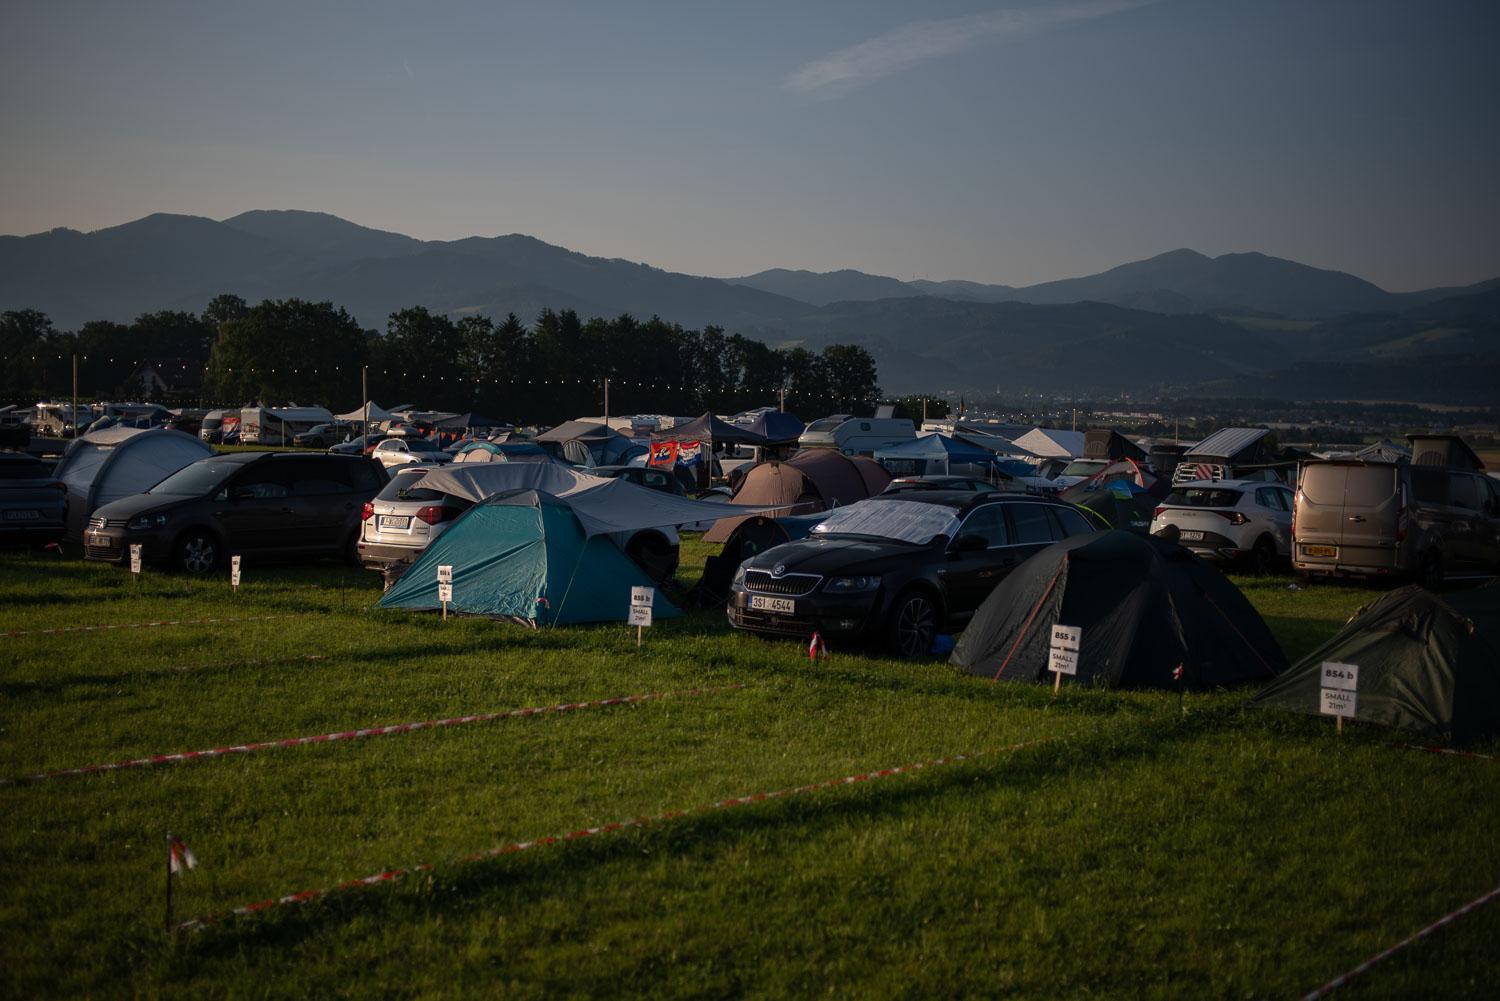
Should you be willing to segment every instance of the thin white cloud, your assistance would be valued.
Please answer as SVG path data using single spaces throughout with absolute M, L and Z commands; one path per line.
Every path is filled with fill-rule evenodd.
M 415 80 L 414 74 L 410 65 L 409 58 L 403 57 L 403 64 L 406 73 L 411 80 Z
M 823 94 L 841 93 L 900 71 L 926 60 L 956 53 L 997 36 L 1033 32 L 1059 25 L 1094 19 L 1145 5 L 1155 0 L 1090 0 L 1054 5 L 1004 9 L 947 19 L 918 21 L 903 25 L 876 37 L 806 63 L 786 78 L 785 89 L 806 93 Z

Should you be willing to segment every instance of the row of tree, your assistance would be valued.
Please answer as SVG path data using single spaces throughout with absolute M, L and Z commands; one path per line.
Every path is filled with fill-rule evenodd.
M 73 332 L 57 331 L 45 315 L 27 309 L 0 314 L 0 352 L 13 361 L 0 375 L 0 395 L 17 402 L 69 395 L 76 355 L 81 398 L 156 398 L 171 404 L 236 405 L 247 402 L 321 404 L 343 411 L 359 406 L 362 381 L 374 399 L 536 424 L 604 412 L 606 379 L 611 413 L 725 413 L 776 402 L 785 393 L 786 408 L 810 418 L 832 412 L 869 413 L 880 399 L 876 365 L 867 351 L 857 345 L 831 345 L 816 353 L 801 347 L 777 348 L 712 326 L 693 331 L 657 318 L 581 319 L 575 312 L 544 310 L 530 325 L 511 314 L 497 322 L 480 314 L 453 319 L 418 306 L 391 314 L 384 333 L 364 329 L 344 310 L 324 301 L 268 300 L 253 306 L 234 296 L 220 295 L 202 313 L 164 312 L 142 315 L 130 326 L 98 320 Z

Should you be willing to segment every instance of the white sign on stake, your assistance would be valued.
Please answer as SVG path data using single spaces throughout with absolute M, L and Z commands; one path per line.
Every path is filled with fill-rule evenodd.
M 628 623 L 637 627 L 637 646 L 642 644 L 642 629 L 652 625 L 652 620 L 654 601 L 654 588 L 645 586 L 633 586 L 631 590 L 631 600 Z
M 1357 713 L 1357 694 L 1359 667 L 1355 665 L 1329 661 L 1322 663 L 1320 669 L 1320 714 L 1336 716 L 1337 730 L 1342 733 L 1343 718 L 1355 718 Z
M 231 582 L 232 588 L 237 589 L 241 582 L 241 556 L 237 554 L 231 556 Z
M 438 596 L 440 601 L 446 605 L 453 600 L 453 585 L 450 583 L 438 583 Z
M 142 544 L 131 544 L 129 548 L 130 564 L 131 573 L 137 575 L 141 574 L 142 550 Z
M 1051 630 L 1048 669 L 1054 672 L 1054 693 L 1060 691 L 1061 678 L 1064 674 L 1077 675 L 1082 631 L 1081 627 L 1055 624 Z
M 453 580 L 453 569 L 452 565 L 439 565 L 437 569 L 437 580 L 439 584 L 451 584 Z

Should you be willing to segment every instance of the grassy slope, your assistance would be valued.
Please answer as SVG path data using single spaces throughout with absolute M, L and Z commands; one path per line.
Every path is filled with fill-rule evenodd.
M 1313 986 L 1500 881 L 1494 838 L 1500 765 L 1392 750 L 1386 734 L 1357 726 L 1337 742 L 1324 721 L 1242 712 L 1240 694 L 1189 696 L 1184 718 L 1173 695 L 993 686 L 937 663 L 905 664 L 844 652 L 811 666 L 800 646 L 730 635 L 712 610 L 657 625 L 639 653 L 622 625 L 535 632 L 507 624 L 372 612 L 374 577 L 340 567 L 249 569 L 238 599 L 225 584 L 149 575 L 138 593 L 119 570 L 8 553 L 0 557 L 0 629 L 296 612 L 298 619 L 1 639 L 0 775 L 380 723 L 706 684 L 749 682 L 748 690 L 0 789 L 0 993 L 11 996 L 427 994 L 722 996 L 728 994 L 1286 995 Z M 1063 739 L 1010 754 L 469 865 L 456 859 L 499 843 L 890 765 L 1047 736 Z M 203 862 L 179 887 L 184 917 L 425 860 L 436 873 L 167 942 L 159 931 L 163 831 L 181 833 Z M 1355 993 L 1485 995 L 1495 980 L 1496 906 L 1376 970 Z M 1285 580 L 1240 581 L 1294 658 L 1315 646 L 1372 593 L 1348 587 L 1287 591 Z M 690 541 L 683 555 L 689 577 L 710 547 Z

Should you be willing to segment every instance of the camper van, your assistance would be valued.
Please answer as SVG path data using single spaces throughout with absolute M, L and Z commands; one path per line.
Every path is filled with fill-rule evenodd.
M 800 448 L 834 448 L 846 455 L 858 455 L 872 457 L 876 450 L 894 446 L 915 439 L 915 429 L 912 420 L 887 417 L 859 418 L 843 413 L 817 420 L 808 425 L 797 441 Z
M 99 417 L 99 411 L 89 404 L 79 404 L 75 415 L 72 405 L 68 403 L 41 402 L 36 405 L 34 417 L 32 423 L 34 433 L 51 437 L 74 438 L 81 428 L 85 428 Z
M 330 411 L 322 407 L 295 407 L 281 408 L 251 407 L 240 410 L 240 442 L 244 444 L 262 444 L 291 445 L 298 433 L 310 430 L 319 424 L 332 423 L 334 419 Z

